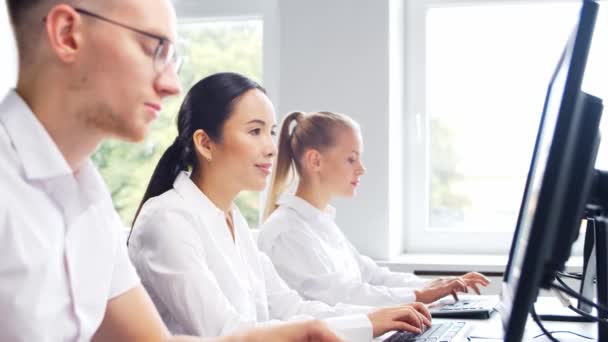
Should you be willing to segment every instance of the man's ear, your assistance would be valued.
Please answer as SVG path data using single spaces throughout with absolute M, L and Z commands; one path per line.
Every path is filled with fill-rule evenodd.
M 205 131 L 201 129 L 199 129 L 194 132 L 193 136 L 193 140 L 196 151 L 208 161 L 211 161 L 213 158 L 213 143 L 211 139 Z
M 44 25 L 50 47 L 54 55 L 62 61 L 66 63 L 72 63 L 76 58 L 77 53 L 82 43 L 83 36 L 81 31 L 83 22 L 80 14 L 70 6 L 64 4 L 60 4 L 52 8 L 44 19 Z

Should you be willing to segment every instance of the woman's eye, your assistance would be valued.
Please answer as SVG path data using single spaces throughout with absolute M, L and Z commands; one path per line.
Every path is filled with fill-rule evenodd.
M 277 132 L 274 130 L 272 130 L 271 133 L 272 136 L 277 136 Z
M 261 131 L 261 129 L 259 128 L 255 128 L 257 129 L 254 129 L 249 132 L 250 134 L 255 136 L 260 135 Z
M 349 157 L 348 162 L 352 164 L 355 163 L 356 160 L 354 158 L 350 158 Z

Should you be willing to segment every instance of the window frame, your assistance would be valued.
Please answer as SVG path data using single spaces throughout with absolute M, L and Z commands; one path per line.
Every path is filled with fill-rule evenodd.
M 236 0 L 212 1 L 186 0 L 176 1 L 175 5 L 179 23 L 187 23 L 200 20 L 248 19 L 249 18 L 261 19 L 263 23 L 263 42 L 262 75 L 264 86 L 268 92 L 273 98 L 273 102 L 278 109 L 279 89 L 279 71 L 277 67 L 279 58 L 279 44 L 280 38 L 279 33 L 280 29 L 279 20 L 279 0 L 250 0 L 246 1 Z
M 403 159 L 406 166 L 403 174 L 404 226 L 402 234 L 402 249 L 405 254 L 431 253 L 454 254 L 508 254 L 514 231 L 501 231 L 489 232 L 476 230 L 440 229 L 429 229 L 430 191 L 430 117 L 426 115 L 425 103 L 426 99 L 426 15 L 429 8 L 446 7 L 453 7 L 488 4 L 498 4 L 494 0 L 421 0 L 406 2 L 404 35 L 406 55 L 404 55 L 405 107 L 403 123 L 404 143 Z M 516 4 L 545 3 L 540 0 L 500 0 L 501 4 Z M 582 255 L 582 238 L 574 244 L 574 255 Z M 575 0 L 553 0 L 559 3 L 575 3 Z M 522 182 L 522 198 L 524 185 Z

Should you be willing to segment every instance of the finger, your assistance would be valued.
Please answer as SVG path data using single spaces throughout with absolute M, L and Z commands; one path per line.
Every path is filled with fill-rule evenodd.
M 430 320 L 421 313 L 419 312 L 417 312 L 418 317 L 419 315 L 419 319 L 420 319 L 422 324 L 421 327 L 430 327 L 431 325 L 431 324 Z
M 467 282 L 468 287 L 472 288 L 478 295 L 481 294 L 481 286 L 486 287 L 485 285 L 478 283 L 468 281 L 470 282 Z
M 466 292 L 467 285 L 462 279 L 458 278 L 453 280 L 448 284 L 449 286 L 449 290 L 452 291 L 463 292 L 467 293 Z
M 479 282 L 485 285 L 489 285 L 490 281 L 491 283 L 490 279 L 479 273 L 475 272 L 471 272 L 466 274 L 462 277 L 472 280 L 476 280 L 474 281 Z
M 394 325 L 391 330 L 395 330 L 402 331 L 411 332 L 417 334 L 421 334 L 422 330 L 421 329 L 414 326 L 405 322 L 396 321 Z
M 428 310 L 427 306 L 422 303 L 421 303 L 418 302 L 413 304 L 414 308 L 426 318 L 425 323 L 426 323 L 430 324 L 432 317 L 429 310 Z
M 453 290 L 451 293 L 451 294 L 456 302 L 460 301 L 459 300 L 459 298 L 456 291 Z
M 478 287 L 475 283 L 471 283 L 470 285 L 469 283 L 469 287 L 470 287 L 479 295 L 481 295 L 480 289 Z
M 391 316 L 391 321 L 395 322 L 398 321 L 407 322 L 413 326 L 420 328 L 424 327 L 423 326 L 423 322 L 422 318 L 420 318 L 418 313 L 411 303 L 397 308 L 391 311 L 392 315 Z
M 461 288 L 461 292 L 468 293 L 468 288 L 467 284 L 465 280 L 461 278 L 458 278 L 457 281 L 460 284 Z
M 473 278 L 465 278 L 465 280 L 467 283 L 468 284 L 477 284 L 485 286 L 488 286 L 489 284 L 490 283 L 484 280 L 485 279 Z
M 411 306 L 407 308 L 408 313 L 407 314 L 406 321 L 407 321 L 414 326 L 420 329 L 424 328 L 424 322 L 421 314 L 419 314 L 417 310 L 413 307 L 411 307 Z
M 489 286 L 491 284 L 491 280 L 487 278 L 484 277 L 483 279 L 483 283 L 481 283 L 485 286 Z

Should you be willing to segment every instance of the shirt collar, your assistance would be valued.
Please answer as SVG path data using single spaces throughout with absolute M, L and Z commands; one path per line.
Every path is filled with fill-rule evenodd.
M 0 123 L 4 125 L 13 146 L 18 156 L 22 163 L 26 178 L 30 180 L 40 180 L 73 174 L 73 171 L 46 130 L 22 98 L 17 93 L 15 90 L 10 90 L 0 105 Z
M 304 217 L 308 222 L 320 216 L 324 216 L 328 217 L 332 220 L 335 220 L 336 210 L 333 206 L 329 205 L 328 206 L 325 211 L 323 211 L 315 207 L 305 200 L 293 194 L 286 193 L 281 195 L 277 203 L 293 209 L 299 214 Z
M 212 202 L 196 185 L 190 178 L 190 174 L 185 171 L 181 171 L 174 182 L 173 187 L 178 194 L 189 204 L 194 206 L 197 211 L 205 210 L 205 214 L 209 214 L 225 218 L 225 213 Z M 235 207 L 233 203 L 231 209 L 234 214 Z
M 84 199 L 90 203 L 95 203 L 102 200 L 107 202 L 111 206 L 113 206 L 111 195 L 105 182 L 96 167 L 90 159 L 88 159 L 79 170 L 73 174 L 84 197 Z

